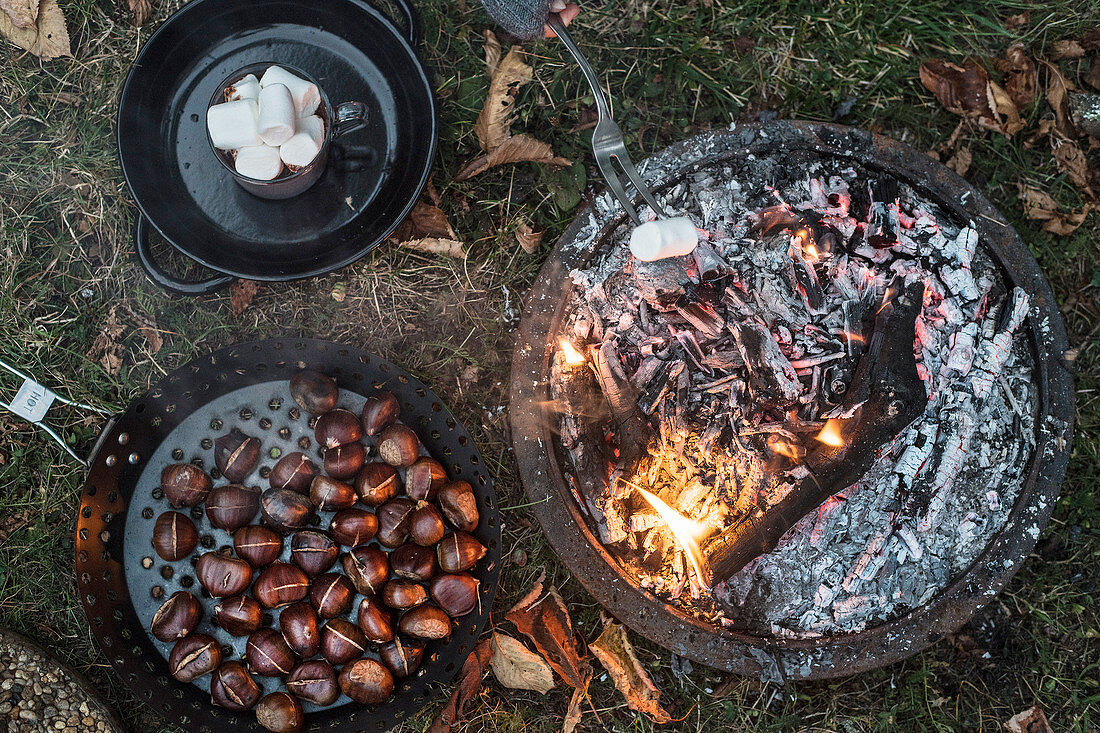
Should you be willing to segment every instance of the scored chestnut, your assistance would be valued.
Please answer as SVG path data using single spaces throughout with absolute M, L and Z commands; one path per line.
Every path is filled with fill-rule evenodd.
M 260 504 L 263 520 L 265 524 L 279 532 L 286 534 L 306 526 L 313 513 L 314 507 L 308 498 L 289 489 L 270 489 L 262 493 Z
M 175 508 L 189 507 L 194 506 L 204 501 L 212 486 L 211 477 L 198 467 L 188 463 L 170 464 L 161 470 L 160 486 L 168 502 Z
M 204 589 L 214 598 L 223 598 L 240 594 L 248 587 L 252 580 L 252 568 L 247 562 L 215 552 L 208 552 L 200 556 L 195 566 L 195 575 Z
M 441 609 L 431 605 L 420 605 L 404 613 L 399 622 L 399 628 L 402 633 L 417 638 L 434 640 L 447 638 L 451 632 L 451 618 Z
M 233 542 L 235 553 L 255 568 L 262 568 L 277 560 L 283 549 L 283 539 L 279 534 L 269 528 L 256 525 L 239 528 L 233 535 Z
M 479 517 L 476 497 L 470 484 L 464 481 L 456 481 L 445 485 L 440 489 L 437 497 L 443 513 L 447 520 L 458 529 L 466 532 L 470 532 L 477 528 Z
M 321 618 L 327 619 L 342 616 L 351 608 L 356 592 L 354 587 L 348 577 L 339 573 L 326 573 L 315 578 L 311 584 L 309 595 L 310 603 Z
M 258 439 L 247 435 L 237 428 L 233 428 L 228 434 L 221 436 L 214 441 L 214 456 L 215 464 L 224 477 L 232 483 L 239 483 L 249 476 L 259 463 L 261 443 Z
M 379 456 L 387 463 L 396 467 L 409 467 L 420 457 L 420 442 L 418 437 L 412 429 L 402 424 L 394 424 L 385 429 L 379 437 L 378 442 Z
M 339 549 L 334 540 L 322 532 L 308 530 L 295 533 L 291 540 L 291 561 L 310 576 L 315 576 L 328 570 L 335 564 L 339 554 Z
M 440 541 L 445 534 L 446 529 L 441 511 L 435 505 L 422 501 L 413 514 L 410 521 L 410 537 L 413 542 L 426 548 L 434 545 Z
M 215 607 L 213 615 L 214 622 L 228 633 L 234 636 L 247 636 L 259 628 L 263 620 L 263 611 L 259 603 L 250 596 L 240 595 L 220 601 Z
M 398 419 L 400 412 L 400 404 L 395 395 L 387 391 L 379 391 L 367 398 L 362 409 L 361 418 L 364 433 L 369 436 L 374 436 L 391 425 Z
M 325 511 L 334 511 L 347 509 L 353 506 L 356 500 L 356 493 L 352 485 L 324 475 L 318 475 L 312 480 L 309 493 L 311 502 L 319 509 Z
M 333 516 L 329 530 L 334 539 L 342 545 L 350 547 L 354 547 L 368 542 L 376 535 L 378 528 L 378 520 L 375 514 L 361 509 L 351 508 L 339 511 Z
M 339 397 L 339 389 L 335 381 L 328 376 L 312 370 L 303 370 L 291 378 L 289 386 L 291 396 L 298 405 L 309 414 L 317 416 L 322 415 L 335 408 Z
M 183 590 L 174 592 L 156 612 L 151 622 L 151 632 L 155 638 L 163 642 L 173 642 L 185 637 L 195 629 L 202 617 L 202 607 L 198 599 L 188 592 Z
M 367 546 L 354 548 L 344 556 L 342 562 L 345 573 L 359 593 L 366 595 L 379 592 L 389 575 L 389 565 L 387 553 L 377 548 Z
M 321 641 L 317 614 L 308 603 L 300 602 L 291 605 L 281 611 L 279 618 L 279 626 L 288 645 L 295 654 L 302 658 L 309 658 L 319 653 Z
M 415 502 L 407 497 L 397 497 L 388 501 L 377 509 L 376 513 L 379 520 L 379 530 L 376 536 L 376 540 L 385 547 L 395 548 L 405 543 L 409 536 L 412 515 L 416 508 Z
M 358 627 L 345 619 L 335 618 L 327 622 L 321 631 L 321 653 L 331 664 L 339 666 L 362 657 L 368 645 L 368 640 Z
M 273 677 L 279 677 L 287 675 L 293 668 L 296 662 L 295 656 L 281 634 L 273 628 L 264 628 L 258 630 L 249 636 L 246 645 L 246 658 L 252 671 L 262 676 Z
M 334 478 L 341 479 L 347 479 L 353 477 L 364 464 L 366 457 L 366 448 L 360 442 L 354 442 L 323 450 L 323 464 L 325 472 Z
M 361 601 L 357 614 L 358 626 L 368 640 L 377 643 L 384 643 L 392 640 L 394 636 L 393 618 L 392 613 L 373 596 L 367 596 Z
M 375 660 L 367 658 L 357 660 L 345 666 L 341 672 L 339 678 L 340 689 L 353 700 L 362 704 L 375 704 L 383 702 L 390 697 L 394 688 L 394 678 L 388 669 L 382 664 Z
M 249 487 L 238 484 L 231 484 L 213 488 L 206 501 L 206 512 L 211 525 L 216 528 L 231 532 L 249 524 L 259 511 L 260 491 L 257 487 Z
M 471 569 L 488 551 L 476 538 L 466 532 L 457 531 L 443 538 L 437 547 L 437 557 L 440 568 L 446 573 L 455 573 Z
M 167 511 L 158 516 L 153 531 L 152 543 L 157 554 L 163 559 L 170 562 L 179 560 L 188 555 L 195 549 L 199 540 L 197 528 L 189 517 L 179 512 Z
M 432 579 L 429 585 L 429 592 L 433 601 L 438 605 L 452 618 L 458 618 L 470 612 L 476 607 L 478 600 L 478 592 L 480 581 L 466 573 L 457 573 L 438 576 Z
M 253 594 L 257 601 L 266 608 L 273 608 L 300 601 L 305 598 L 309 591 L 309 578 L 301 569 L 291 564 L 280 562 L 274 562 L 260 572 L 253 589 Z
M 315 428 L 315 439 L 322 448 L 332 448 L 357 442 L 362 438 L 363 432 L 360 420 L 348 410 L 338 408 L 330 411 L 318 418 Z
M 340 695 L 337 673 L 329 663 L 321 660 L 310 660 L 298 665 L 289 675 L 286 682 L 287 690 L 300 699 L 308 701 L 320 706 L 330 705 L 338 699 Z
M 222 663 L 213 673 L 210 690 L 213 703 L 230 710 L 239 711 L 251 709 L 261 697 L 262 691 L 240 661 L 231 660 Z
M 258 722 L 273 733 L 297 733 L 302 730 L 304 723 L 304 711 L 299 701 L 288 692 L 278 691 L 269 694 L 262 698 L 256 707 L 256 717 Z
M 199 633 L 193 633 L 175 643 L 169 657 L 169 670 L 171 675 L 181 682 L 189 683 L 195 679 L 212 671 L 220 665 L 222 660 L 222 652 L 220 644 L 211 636 Z
M 278 488 L 289 489 L 302 494 L 307 494 L 312 480 L 317 473 L 316 465 L 302 452 L 293 452 L 282 456 L 272 469 L 269 478 L 271 488 Z
M 401 487 L 401 481 L 395 469 L 388 464 L 380 462 L 372 462 L 364 465 L 355 478 L 354 487 L 361 502 L 369 507 L 375 507 L 380 505 L 396 496 Z
M 412 581 L 403 579 L 394 579 L 387 582 L 383 589 L 381 599 L 384 604 L 394 609 L 403 610 L 415 607 L 427 602 L 428 594 L 424 586 Z
M 380 658 L 395 677 L 400 678 L 406 677 L 415 672 L 421 663 L 426 645 L 422 640 L 409 640 L 399 636 L 392 641 L 382 646 L 379 651 Z
M 431 548 L 412 543 L 408 543 L 397 548 L 390 555 L 390 565 L 393 573 L 399 577 L 419 581 L 428 581 L 436 572 L 436 554 Z
M 405 480 L 407 494 L 412 498 L 418 500 L 432 500 L 440 488 L 449 480 L 444 468 L 439 462 L 428 456 L 421 456 L 407 469 Z

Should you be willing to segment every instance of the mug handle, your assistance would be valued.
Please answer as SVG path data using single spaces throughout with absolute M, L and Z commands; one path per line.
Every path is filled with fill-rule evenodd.
M 333 136 L 334 140 L 342 136 L 360 129 L 366 126 L 368 117 L 368 110 L 363 103 L 355 101 L 348 101 L 339 105 L 336 109 L 334 117 Z
M 209 294 L 231 283 L 236 279 L 234 276 L 221 274 L 205 280 L 195 281 L 183 281 L 174 277 L 161 267 L 153 258 L 149 238 L 151 225 L 142 213 L 138 213 L 135 231 L 135 252 L 140 265 L 150 279 L 165 290 L 182 295 L 196 296 Z

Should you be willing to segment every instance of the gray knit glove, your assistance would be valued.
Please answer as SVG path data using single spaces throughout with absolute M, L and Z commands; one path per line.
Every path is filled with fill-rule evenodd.
M 550 10 L 550 0 L 482 0 L 484 6 L 488 13 L 507 31 L 519 38 L 526 39 L 531 39 L 542 36 Z

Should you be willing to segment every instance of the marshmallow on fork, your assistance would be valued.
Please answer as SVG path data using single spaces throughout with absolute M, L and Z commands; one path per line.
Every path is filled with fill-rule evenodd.
M 280 84 L 288 88 L 293 98 L 297 117 L 307 117 L 315 113 L 320 104 L 320 92 L 316 85 L 300 78 L 279 66 L 273 65 L 267 69 L 260 81 L 261 88 L 265 88 L 271 85 Z
M 280 149 L 264 144 L 254 146 L 242 147 L 236 152 L 235 168 L 237 173 L 248 178 L 267 181 L 275 179 L 282 171 L 282 161 L 280 157 Z
M 207 117 L 208 132 L 214 147 L 224 150 L 231 150 L 244 147 L 260 145 L 262 142 L 258 133 L 258 122 L 259 114 L 257 101 L 253 99 L 244 99 L 211 106 L 208 110 Z
M 258 128 L 259 136 L 266 145 L 277 147 L 288 141 L 295 133 L 295 107 L 291 93 L 287 87 L 281 84 L 270 84 L 262 88 L 259 93 L 259 105 Z
M 698 245 L 698 232 L 692 220 L 686 217 L 678 217 L 647 222 L 635 227 L 631 234 L 629 246 L 634 257 L 643 261 L 651 261 L 690 254 Z
M 298 120 L 296 134 L 280 147 L 280 153 L 282 160 L 287 166 L 302 167 L 308 166 L 319 154 L 325 139 L 325 130 L 324 121 L 319 117 L 314 115 Z
M 226 101 L 236 101 L 244 99 L 257 99 L 260 91 L 260 82 L 254 74 L 249 74 L 226 88 Z

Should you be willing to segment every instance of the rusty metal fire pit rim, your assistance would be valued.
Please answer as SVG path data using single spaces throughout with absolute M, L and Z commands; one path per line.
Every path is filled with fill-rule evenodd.
M 658 155 L 668 160 L 691 154 L 703 137 L 720 153 L 695 157 L 652 187 L 657 190 L 669 187 L 689 172 L 781 143 L 829 155 L 856 156 L 862 165 L 887 170 L 945 208 L 960 221 L 974 220 L 985 244 L 1009 279 L 1029 292 L 1038 316 L 1030 325 L 1040 397 L 1037 443 L 1018 502 L 1006 523 L 971 567 L 925 605 L 868 630 L 814 639 L 765 638 L 728 631 L 700 621 L 634 586 L 592 533 L 568 491 L 556 457 L 549 459 L 556 441 L 540 417 L 549 395 L 545 379 L 552 350 L 548 337 L 562 318 L 569 290 L 559 287 L 569 269 L 581 265 L 599 247 L 567 251 L 567 247 L 595 217 L 585 209 L 558 241 L 529 294 L 513 363 L 511 416 L 514 447 L 524 483 L 537 517 L 559 555 L 594 597 L 629 626 L 663 646 L 698 662 L 756 676 L 766 670 L 769 655 L 793 678 L 822 679 L 841 676 L 885 665 L 919 651 L 960 627 L 996 593 L 1020 568 L 1039 535 L 1024 537 L 1024 529 L 1046 526 L 1065 472 L 1073 431 L 1072 379 L 1061 356 L 1068 344 L 1051 289 L 1017 233 L 979 192 L 947 168 L 888 138 L 836 125 L 801 122 L 784 122 L 770 125 L 746 125 L 684 141 Z M 603 222 L 594 241 L 603 242 L 626 218 L 622 212 Z M 837 143 L 847 145 L 848 151 L 836 150 Z

